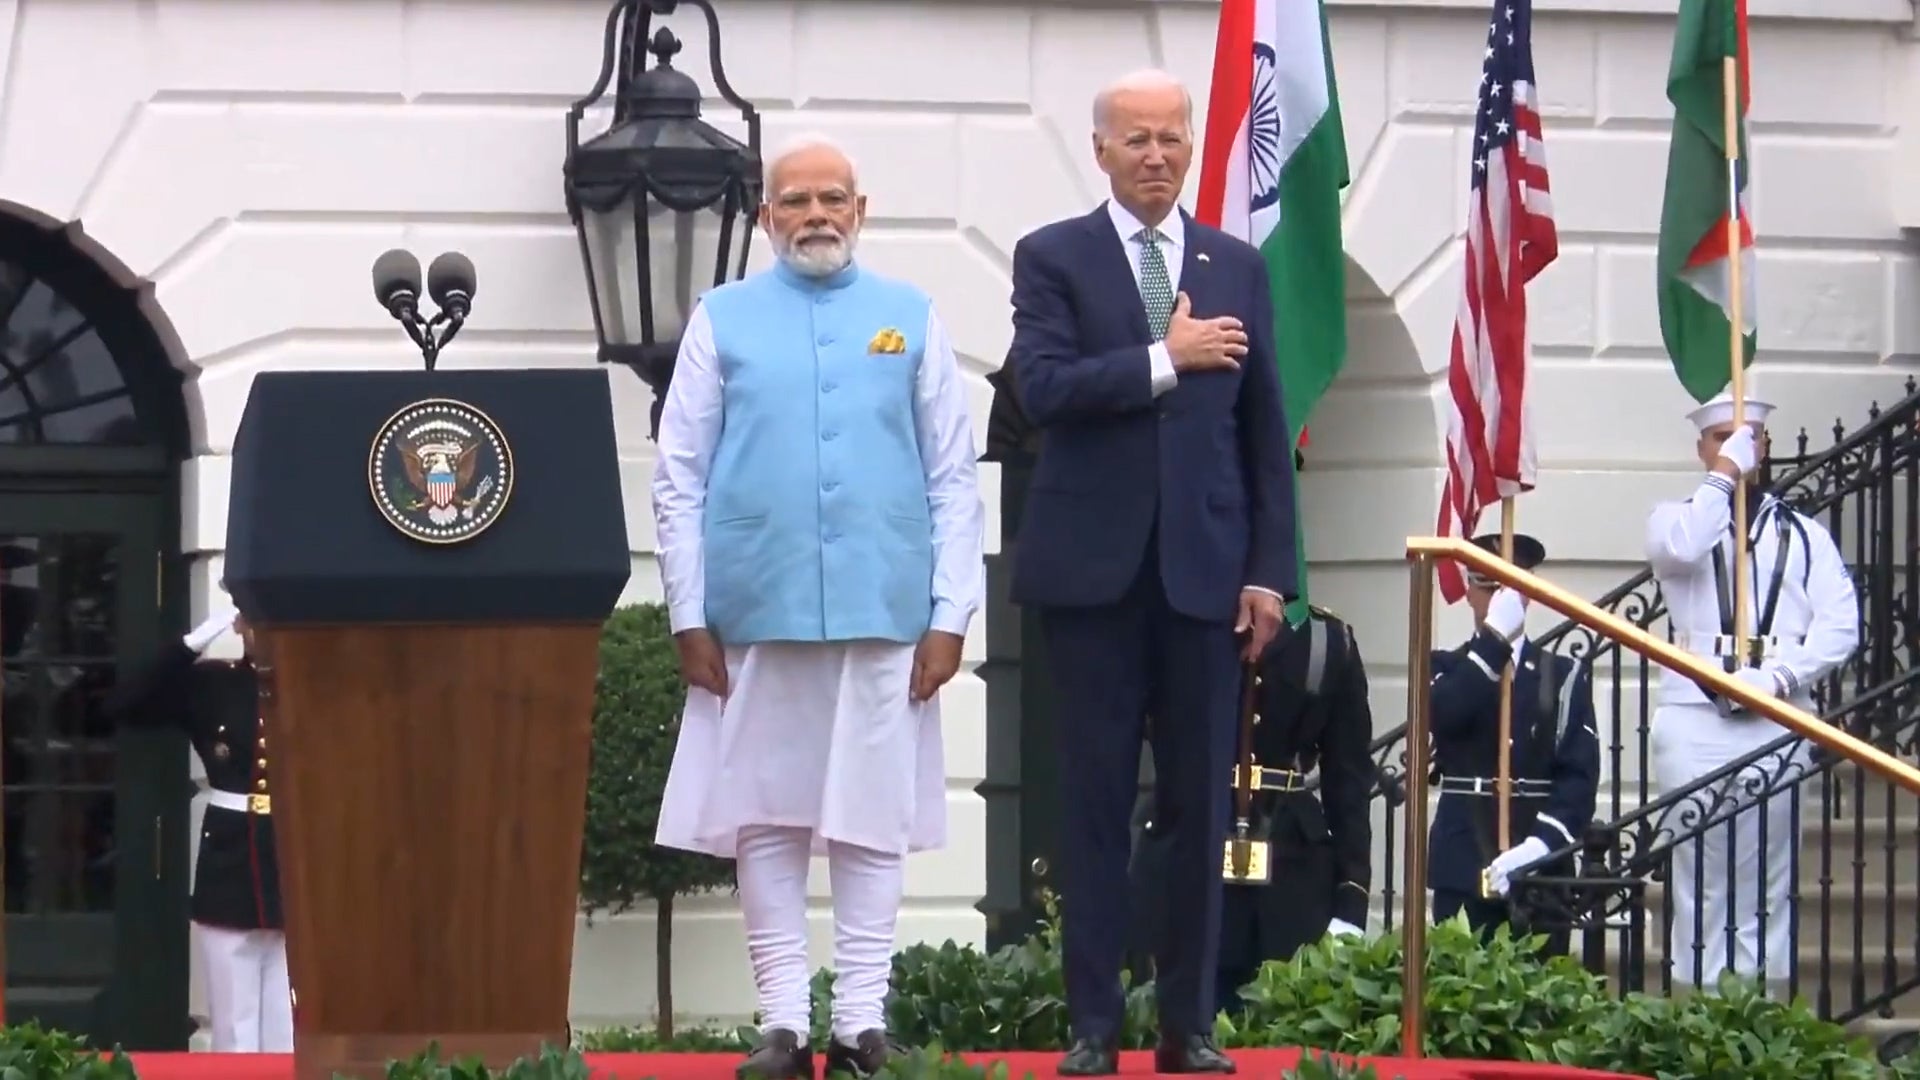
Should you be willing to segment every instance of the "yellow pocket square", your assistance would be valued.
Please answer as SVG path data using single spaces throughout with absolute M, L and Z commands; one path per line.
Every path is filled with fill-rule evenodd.
M 869 354 L 903 354 L 907 346 L 904 337 L 897 329 L 885 328 L 876 333 L 869 344 Z

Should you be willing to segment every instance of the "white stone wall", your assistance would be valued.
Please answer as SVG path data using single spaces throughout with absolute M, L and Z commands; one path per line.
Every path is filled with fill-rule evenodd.
M 448 367 L 590 364 L 591 323 L 559 187 L 564 107 L 594 82 L 604 0 L 0 0 L 0 199 L 71 221 L 157 290 L 187 383 L 197 456 L 187 467 L 184 549 L 198 557 L 197 616 L 219 571 L 231 438 L 253 374 L 266 369 L 411 366 L 417 357 L 369 296 L 367 266 L 389 246 L 469 252 L 481 273 L 477 306 Z M 983 426 L 988 371 L 1008 346 L 1007 258 L 1022 232 L 1095 204 L 1103 184 L 1087 153 L 1088 99 L 1113 74 L 1155 63 L 1189 78 L 1203 102 L 1217 7 L 1205 0 L 734 0 L 721 4 L 730 77 L 763 111 L 768 142 L 803 128 L 842 138 L 860 159 L 873 214 L 862 258 L 928 287 L 957 335 Z M 1378 727 L 1404 713 L 1404 536 L 1431 530 L 1440 450 L 1438 396 L 1457 297 L 1470 116 L 1488 5 L 1481 0 L 1329 1 L 1354 182 L 1346 208 L 1353 335 L 1349 366 L 1315 417 L 1305 495 L 1316 596 L 1354 621 L 1371 662 Z M 1563 254 L 1532 292 L 1542 479 L 1519 513 L 1559 559 L 1553 575 L 1591 596 L 1632 571 L 1645 505 L 1691 484 L 1682 396 L 1662 355 L 1651 286 L 1669 110 L 1663 96 L 1672 0 L 1537 0 L 1536 46 Z M 1908 0 L 1754 0 L 1756 203 L 1762 238 L 1760 301 L 1769 389 L 1783 403 L 1780 432 L 1861 418 L 1870 399 L 1891 400 L 1920 343 L 1920 319 L 1906 302 L 1920 276 L 1895 214 L 1896 148 L 1909 107 Z M 953 847 L 913 861 L 902 938 L 982 940 L 984 811 L 971 789 L 984 772 L 984 693 L 968 675 L 947 696 Z M 639 915 L 582 925 L 574 985 L 577 1023 L 636 1019 L 653 1008 L 652 920 Z M 676 926 L 677 998 L 685 1016 L 740 1016 L 752 1008 L 738 920 L 725 897 L 686 903 Z M 645 388 L 615 374 L 636 599 L 658 597 L 646 489 Z M 700 21 L 682 16 L 683 65 L 709 87 Z M 816 885 L 815 954 L 827 957 L 824 880 Z M 997 510 L 992 470 L 982 496 Z M 1443 637 L 1465 625 L 1448 612 Z

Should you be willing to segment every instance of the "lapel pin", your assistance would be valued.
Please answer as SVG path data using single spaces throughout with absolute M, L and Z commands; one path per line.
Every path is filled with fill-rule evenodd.
M 1207 262 L 1211 260 L 1207 253 L 1202 252 L 1197 254 L 1197 261 L 1202 262 Z

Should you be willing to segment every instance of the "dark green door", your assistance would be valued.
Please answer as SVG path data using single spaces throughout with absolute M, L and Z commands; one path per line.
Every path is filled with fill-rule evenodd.
M 4 791 L 6 1020 L 32 1020 L 132 1049 L 180 1046 L 186 1035 L 185 787 L 187 758 L 182 737 L 167 731 L 116 729 L 103 714 L 103 701 L 122 673 L 156 654 L 161 616 L 161 504 L 150 494 L 0 491 L 0 646 L 4 647 L 4 704 L 0 707 L 1 787 Z

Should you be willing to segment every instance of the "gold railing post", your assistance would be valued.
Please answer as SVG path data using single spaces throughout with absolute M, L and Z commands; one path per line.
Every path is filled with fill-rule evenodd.
M 1406 774 L 1406 841 L 1403 925 L 1404 959 L 1402 1024 L 1403 1034 L 1403 1058 L 1423 1058 L 1425 946 L 1427 923 L 1427 890 L 1428 818 L 1427 780 L 1429 769 L 1429 694 L 1435 566 L 1432 555 L 1410 552 L 1409 629 Z

